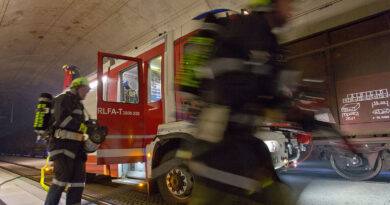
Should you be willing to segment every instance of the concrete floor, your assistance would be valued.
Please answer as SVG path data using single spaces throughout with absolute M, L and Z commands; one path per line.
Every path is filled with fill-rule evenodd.
M 340 177 L 324 162 L 309 162 L 296 169 L 292 169 L 288 172 L 280 175 L 281 179 L 289 185 L 295 192 L 299 193 L 298 205 L 367 205 L 376 205 L 378 204 L 383 205 L 390 204 L 390 173 L 384 172 L 374 179 L 369 181 L 349 181 Z M 160 195 L 149 196 L 136 190 L 136 186 L 126 185 L 112 183 L 110 184 L 88 184 L 84 193 L 93 195 L 96 197 L 102 197 L 114 204 L 164 204 Z M 33 186 L 37 187 L 34 189 L 40 189 L 38 183 L 32 180 L 26 182 L 27 179 L 16 179 L 15 184 L 11 183 L 2 186 L 0 192 L 0 198 L 7 204 L 16 204 L 11 201 L 4 201 L 6 193 L 10 196 L 15 193 L 25 196 L 29 196 Z M 0 160 L 12 160 L 13 162 L 34 167 L 40 167 L 43 163 L 44 159 L 35 159 L 11 157 L 0 157 Z M 0 174 L 0 182 L 15 176 L 15 174 L 1 171 Z M 36 191 L 35 201 L 39 199 L 41 204 L 45 194 L 44 190 Z M 31 187 L 23 191 L 24 187 Z M 24 184 L 20 183 L 29 183 L 32 185 Z
M 0 168 L 0 184 L 2 184 L 0 187 L 0 204 L 15 205 L 41 205 L 44 203 L 47 193 L 41 186 L 39 183 L 33 180 L 22 177 L 16 174 Z M 63 195 L 59 204 L 61 205 L 65 205 L 65 200 L 66 194 Z M 82 204 L 92 204 L 85 200 L 82 200 Z

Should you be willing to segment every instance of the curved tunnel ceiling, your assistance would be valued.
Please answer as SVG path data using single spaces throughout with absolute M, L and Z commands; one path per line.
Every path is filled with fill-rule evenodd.
M 59 92 L 62 87 L 63 77 L 62 64 L 72 64 L 81 68 L 81 74 L 86 75 L 96 70 L 97 52 L 100 51 L 120 54 L 129 51 L 139 44 L 155 37 L 160 33 L 178 27 L 204 11 L 219 8 L 228 8 L 238 11 L 245 6 L 246 0 L 86 0 L 82 1 L 74 0 L 0 0 L 0 100 L 8 104 L 23 100 L 29 101 L 34 96 L 38 96 L 40 92 Z M 302 24 L 313 20 L 315 16 L 326 18 L 332 13 L 332 4 L 346 5 L 336 8 L 341 11 L 351 3 L 356 2 L 364 2 L 364 0 L 295 0 L 293 5 L 296 9 L 292 18 L 296 23 L 291 26 Z M 366 4 L 380 2 L 390 8 L 388 1 L 384 0 L 365 0 Z M 0 116 L 5 112 L 0 104 Z M 30 102 L 31 107 L 36 102 Z

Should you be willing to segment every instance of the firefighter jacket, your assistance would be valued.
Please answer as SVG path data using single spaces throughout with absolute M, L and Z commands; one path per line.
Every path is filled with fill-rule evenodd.
M 49 150 L 50 160 L 55 160 L 59 156 L 64 155 L 73 159 L 75 159 L 76 156 L 81 155 L 84 160 L 86 160 L 86 153 L 82 150 L 84 136 L 80 128 L 83 127 L 85 122 L 84 107 L 78 94 L 76 89 L 72 89 L 65 93 L 60 95 L 54 99 L 54 112 L 52 116 L 51 123 L 52 124 L 51 131 L 51 136 L 49 144 Z

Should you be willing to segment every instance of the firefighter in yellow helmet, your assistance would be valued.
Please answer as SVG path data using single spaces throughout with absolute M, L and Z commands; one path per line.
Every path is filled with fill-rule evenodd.
M 259 117 L 264 117 L 264 110 L 277 106 L 284 101 L 279 98 L 278 74 L 283 70 L 276 59 L 280 54 L 280 49 L 275 36 L 271 31 L 274 27 L 282 26 L 286 23 L 290 8 L 290 0 L 251 0 L 249 6 L 251 11 L 249 15 L 238 16 L 228 24 L 224 34 L 217 41 L 215 52 L 207 64 L 211 71 L 209 89 L 203 99 L 208 103 L 208 107 L 202 110 L 198 120 L 197 144 L 192 146 L 191 154 L 184 155 L 191 157 L 188 163 L 189 169 L 195 176 L 195 182 L 190 205 L 217 204 L 232 205 L 237 204 L 274 204 L 283 205 L 296 203 L 291 197 L 289 188 L 280 180 L 274 169 L 270 153 L 265 143 L 255 136 Z
M 58 204 L 62 193 L 67 185 L 69 185 L 66 198 L 66 204 L 80 204 L 82 194 L 85 184 L 85 178 L 86 174 L 85 169 L 85 162 L 87 158 L 86 152 L 83 149 L 84 135 L 87 131 L 87 127 L 85 123 L 84 107 L 80 100 L 84 100 L 90 89 L 88 80 L 84 77 L 80 77 L 73 80 L 71 84 L 71 89 L 65 93 L 60 95 L 54 99 L 54 112 L 50 121 L 51 125 L 51 136 L 49 142 L 49 152 L 50 160 L 53 161 L 55 177 L 54 177 L 47 196 L 45 202 L 46 205 L 54 205 Z

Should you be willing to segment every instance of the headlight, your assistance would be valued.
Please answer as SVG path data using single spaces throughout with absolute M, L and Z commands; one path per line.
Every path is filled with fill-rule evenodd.
M 280 147 L 278 142 L 274 140 L 266 140 L 268 141 L 264 141 L 264 142 L 267 146 L 270 152 L 276 152 L 278 151 Z

